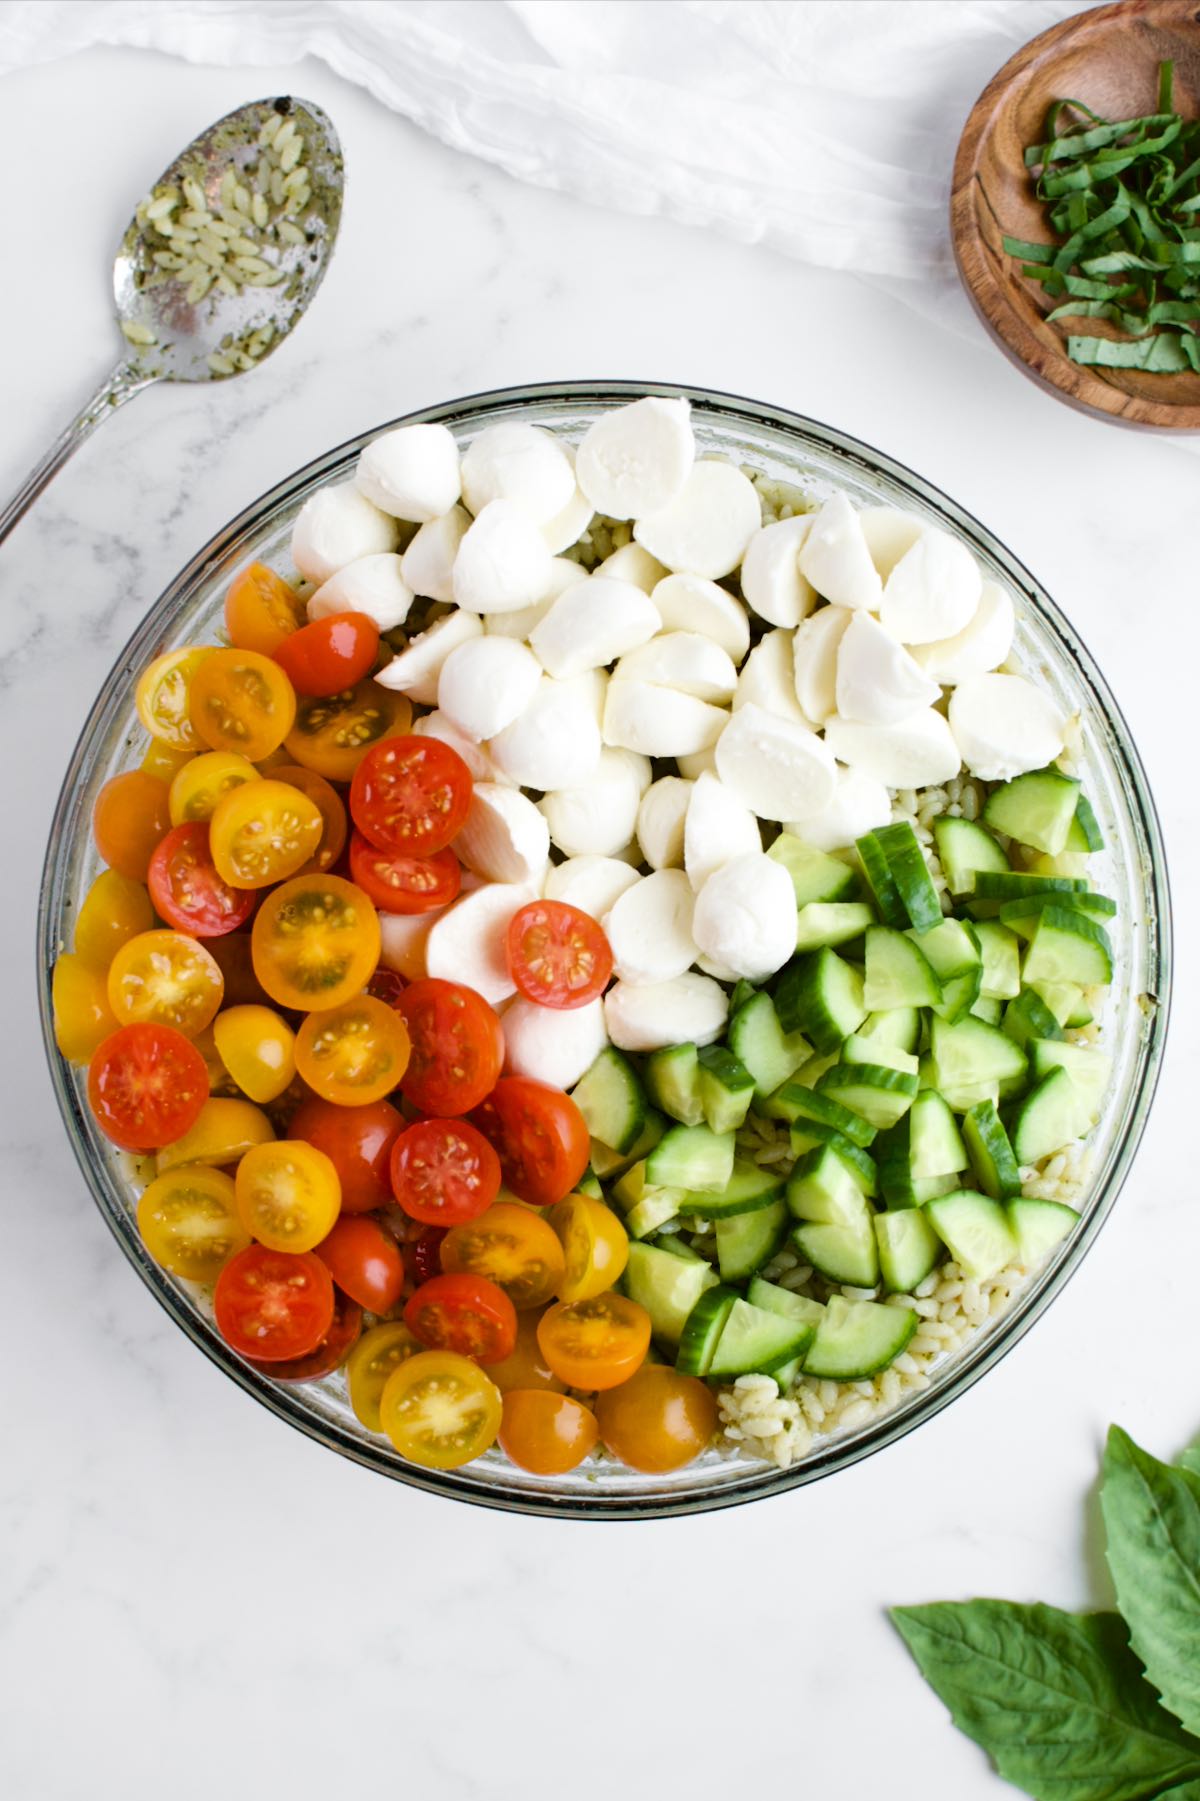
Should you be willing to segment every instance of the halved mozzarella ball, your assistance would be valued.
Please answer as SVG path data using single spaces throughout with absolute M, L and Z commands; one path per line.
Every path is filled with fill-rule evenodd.
M 692 574 L 664 575 L 652 589 L 652 597 L 666 631 L 682 630 L 701 634 L 720 646 L 737 665 L 749 650 L 750 634 L 746 610 L 734 597 L 716 583 Z
M 760 818 L 778 821 L 802 819 L 821 810 L 833 796 L 836 786 L 835 758 L 826 744 L 809 729 L 751 704 L 734 714 L 717 744 L 717 769 L 722 779 L 737 798 Z
M 640 879 L 638 871 L 627 862 L 610 856 L 584 855 L 570 859 L 550 868 L 544 882 L 544 898 L 562 901 L 578 908 L 599 922 L 607 915 L 620 897 Z
M 551 840 L 568 857 L 584 854 L 613 855 L 623 850 L 634 836 L 641 796 L 652 775 L 648 761 L 631 751 L 604 747 L 598 763 L 588 782 L 578 787 L 557 789 L 545 795 L 538 807 L 548 823 Z
M 870 725 L 834 718 L 826 726 L 825 743 L 839 760 L 891 789 L 916 788 L 949 780 L 961 769 L 962 759 L 946 719 L 934 709 L 925 709 L 893 725 Z
M 436 709 L 415 719 L 410 727 L 413 735 L 434 737 L 447 745 L 461 757 L 467 766 L 473 781 L 477 783 L 498 782 L 505 786 L 507 780 L 497 769 L 485 747 L 469 738 L 442 712 Z
M 870 724 L 893 724 L 940 699 L 940 686 L 929 678 L 900 642 L 867 612 L 854 612 L 838 648 L 836 688 L 837 712 L 843 718 Z
M 454 506 L 444 515 L 421 526 L 405 549 L 401 561 L 401 573 L 414 594 L 441 602 L 453 601 L 453 568 L 460 544 L 471 523 L 469 514 L 460 506 Z
M 997 670 L 1007 658 L 1011 649 L 1015 627 L 1014 607 L 1009 592 L 997 583 L 985 580 L 977 609 L 966 625 L 955 636 L 915 647 L 913 654 L 929 676 L 940 684 L 955 685 L 973 676 Z
M 489 614 L 485 620 L 485 631 L 489 634 L 524 640 L 528 640 L 556 600 L 566 589 L 587 579 L 587 573 L 581 565 L 569 559 L 555 556 L 552 560 L 549 586 L 541 599 L 529 606 L 513 612 Z
M 695 460 L 695 446 L 688 400 L 649 396 L 601 416 L 587 431 L 577 451 L 576 471 L 579 484 L 596 510 L 614 519 L 633 519 L 663 508 L 679 493 Z
M 539 684 L 542 672 L 536 657 L 525 645 L 509 638 L 484 636 L 473 638 L 451 651 L 439 673 L 437 698 L 439 709 L 476 743 L 490 739 L 525 711 Z
M 307 618 L 312 621 L 349 611 L 359 612 L 371 618 L 382 633 L 404 623 L 414 598 L 413 591 L 403 578 L 401 556 L 391 552 L 382 552 L 360 558 L 347 565 L 310 595 L 306 603 Z
M 542 524 L 541 529 L 549 549 L 556 556 L 576 543 L 590 523 L 594 515 L 594 508 L 577 485 L 569 499 L 555 516 Z M 574 471 L 574 452 L 572 447 L 564 444 L 561 448 Z
M 650 598 L 638 586 L 604 577 L 595 576 L 565 589 L 531 635 L 532 648 L 550 674 L 561 680 L 607 665 L 652 637 L 660 628 L 660 618 Z
M 603 1001 L 599 998 L 576 1008 L 554 1008 L 538 1004 L 520 995 L 507 1006 L 504 1013 L 505 1068 L 508 1073 L 540 1081 L 562 1090 L 573 1088 L 608 1044 Z
M 639 514 L 634 526 L 634 538 L 671 571 L 692 573 L 713 580 L 729 574 L 741 561 L 751 537 L 761 525 L 761 504 L 753 484 L 740 470 L 726 463 L 704 459 L 693 466 L 678 494 L 660 509 Z
M 603 999 L 610 1041 L 621 1050 L 645 1052 L 681 1043 L 710 1044 L 721 1036 L 728 1014 L 728 999 L 724 989 L 709 976 L 688 972 L 668 981 L 644 985 L 617 981 Z
M 398 428 L 373 440 L 360 455 L 355 476 L 356 486 L 372 503 L 388 514 L 409 522 L 426 523 L 446 514 L 460 498 L 460 462 L 457 444 L 448 428 L 439 424 L 418 424 Z
M 976 676 L 958 685 L 951 696 L 949 711 L 950 728 L 966 766 L 981 779 L 1005 781 L 1048 764 L 1062 752 L 1067 720 L 1054 701 L 1022 676 L 992 673 Z
M 428 976 L 454 981 L 471 988 L 493 1005 L 516 992 L 509 969 L 506 942 L 507 928 L 516 911 L 538 896 L 533 885 L 491 883 L 460 899 L 439 915 L 427 938 L 425 956 Z
M 801 571 L 817 592 L 830 602 L 843 607 L 878 610 L 882 596 L 882 583 L 871 557 L 858 513 L 846 495 L 840 491 L 829 498 L 815 516 L 800 550 L 799 559 Z
M 680 776 L 693 781 L 706 771 L 716 773 L 715 740 L 713 744 L 698 752 L 678 755 L 675 760 Z
M 449 909 L 442 908 L 416 915 L 396 914 L 380 910 L 378 915 L 381 942 L 380 961 L 383 966 L 395 971 L 409 981 L 419 980 L 427 976 L 426 955 L 428 939 L 433 927 Z
M 613 954 L 615 974 L 624 982 L 643 983 L 666 981 L 690 968 L 697 950 L 692 933 L 694 894 L 685 873 L 676 869 L 663 869 L 640 878 L 618 899 L 602 923 Z
M 598 727 L 602 726 L 610 677 L 605 669 L 593 668 L 570 680 L 580 699 L 580 704 L 588 707 Z M 562 785 L 575 785 L 573 782 Z
M 710 957 L 703 952 L 699 952 L 695 960 L 697 969 L 717 981 L 732 986 L 740 979 L 736 971 L 716 959 Z
M 454 598 L 459 606 L 482 614 L 510 612 L 529 606 L 542 598 L 550 580 L 551 555 L 537 526 L 511 501 L 499 499 L 489 502 L 477 516 L 463 537 L 455 560 L 452 579 Z
M 794 686 L 801 713 L 818 728 L 837 712 L 836 681 L 840 645 L 852 617 L 851 609 L 830 605 L 817 611 L 798 628 L 793 647 Z
M 321 585 L 349 564 L 367 556 L 395 551 L 398 535 L 396 521 L 368 500 L 352 481 L 319 489 L 305 501 L 294 522 L 290 549 L 296 569 L 305 578 Z
M 794 675 L 794 631 L 778 628 L 765 634 L 746 661 L 740 673 L 733 702 L 733 712 L 737 712 L 747 705 L 756 705 L 771 713 L 807 725 L 807 720 L 797 699 Z
M 577 786 L 589 779 L 598 764 L 602 740 L 594 709 L 595 703 L 593 687 L 586 677 L 570 681 L 557 681 L 545 676 L 522 714 L 489 742 L 488 751 L 501 772 L 519 785 L 542 791 L 561 786 Z
M 863 509 L 859 513 L 859 519 L 873 563 L 884 583 L 895 566 L 926 529 L 925 522 L 917 516 L 889 506 L 882 505 Z
M 540 887 L 548 868 L 549 836 L 547 825 L 534 802 L 516 788 L 481 780 L 475 784 L 467 820 L 452 845 L 464 867 L 487 881 Z
M 638 543 L 630 542 L 620 547 L 597 565 L 593 573 L 608 578 L 626 581 L 650 594 L 667 575 L 665 567 Z
M 733 858 L 709 876 L 697 896 L 693 924 L 694 941 L 708 958 L 739 977 L 756 982 L 778 971 L 796 953 L 797 911 L 793 883 L 785 867 L 758 849 Z
M 651 784 L 641 798 L 636 824 L 636 836 L 647 863 L 654 869 L 680 866 L 683 862 L 685 821 L 693 789 L 693 782 L 677 776 L 664 776 Z
M 509 421 L 485 428 L 473 441 L 462 458 L 462 494 L 465 505 L 477 518 L 491 502 L 502 499 L 513 504 L 532 522 L 540 526 L 555 518 L 571 501 L 576 485 L 573 468 L 562 446 L 548 432 L 523 422 Z
M 704 773 L 697 778 L 691 790 L 684 828 L 683 862 L 692 890 L 698 891 L 714 871 L 733 858 L 748 852 L 761 850 L 761 835 L 758 821 L 748 807 L 713 773 Z
M 443 665 L 453 650 L 472 639 L 483 636 L 482 622 L 477 615 L 457 609 L 439 619 L 425 632 L 418 635 L 376 675 L 375 679 L 385 687 L 407 693 L 413 701 L 432 706 L 437 702 L 439 679 Z
M 678 690 L 716 704 L 729 703 L 739 682 L 732 659 L 717 644 L 695 632 L 676 631 L 659 634 L 621 658 L 613 672 L 613 680 L 638 679 Z
M 722 709 L 670 688 L 634 680 L 622 680 L 609 683 L 603 723 L 604 741 L 611 745 L 639 751 L 649 756 L 677 757 L 704 750 L 715 743 L 730 716 Z
M 944 531 L 928 527 L 896 564 L 887 579 L 879 611 L 882 624 L 892 635 L 905 644 L 929 643 L 952 636 L 968 624 L 979 604 L 983 577 L 968 547 Z
M 861 771 L 838 765 L 837 786 L 833 798 L 820 812 L 800 822 L 789 823 L 786 828 L 812 848 L 828 852 L 851 847 L 863 835 L 889 823 L 892 817 L 891 797 L 883 783 Z
M 741 589 L 746 602 L 761 618 L 778 627 L 796 627 L 812 610 L 816 601 L 815 590 L 799 569 L 799 553 L 816 515 L 806 514 L 777 521 L 757 530 L 747 547 L 741 569 Z

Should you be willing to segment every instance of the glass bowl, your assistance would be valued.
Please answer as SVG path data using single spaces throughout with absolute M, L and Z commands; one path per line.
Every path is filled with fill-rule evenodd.
M 51 829 L 37 930 L 43 1029 L 56 1096 L 82 1172 L 117 1242 L 157 1299 L 206 1354 L 265 1407 L 329 1447 L 397 1480 L 456 1499 L 525 1513 L 586 1518 L 635 1518 L 725 1507 L 772 1495 L 831 1474 L 910 1431 L 965 1391 L 1025 1333 L 1078 1267 L 1116 1200 L 1143 1131 L 1160 1064 L 1169 1008 L 1170 917 L 1166 869 L 1159 827 L 1140 760 L 1107 685 L 1073 628 L 1027 570 L 978 522 L 929 484 L 869 446 L 809 419 L 734 397 L 655 384 L 652 392 L 689 395 L 700 448 L 821 494 L 838 485 L 863 504 L 889 503 L 912 510 L 962 536 L 988 575 L 1009 585 L 1017 602 L 1017 659 L 1082 725 L 1082 772 L 1107 840 L 1099 865 L 1100 884 L 1119 904 L 1117 960 L 1109 1014 L 1122 1028 L 1108 1034 L 1114 1065 L 1106 1112 L 1095 1133 L 1093 1161 L 1079 1227 L 1017 1292 L 1010 1305 L 934 1368 L 929 1385 L 860 1427 L 816 1443 L 808 1456 L 787 1469 L 714 1450 L 673 1475 L 646 1476 L 606 1461 L 591 1463 L 563 1478 L 527 1475 L 496 1452 L 458 1471 L 419 1470 L 362 1427 L 350 1409 L 340 1374 L 311 1385 L 285 1385 L 248 1368 L 217 1336 L 205 1295 L 167 1274 L 147 1257 L 136 1228 L 134 1166 L 95 1128 L 86 1103 L 86 1072 L 66 1064 L 54 1049 L 49 980 L 55 956 L 70 945 L 76 911 L 99 867 L 88 827 L 96 794 L 107 778 L 139 762 L 141 738 L 133 703 L 137 672 L 166 648 L 211 640 L 221 626 L 223 595 L 234 570 L 253 557 L 288 571 L 290 530 L 298 508 L 316 488 L 351 475 L 362 447 L 379 432 L 401 423 L 442 422 L 464 441 L 498 420 L 527 420 L 577 441 L 596 414 L 648 391 L 643 384 L 609 382 L 547 385 L 477 395 L 392 421 L 327 453 L 258 499 L 203 548 L 150 609 L 105 682 L 70 761 Z

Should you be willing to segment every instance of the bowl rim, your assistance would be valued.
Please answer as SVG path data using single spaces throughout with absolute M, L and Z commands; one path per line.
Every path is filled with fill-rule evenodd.
M 320 1444 L 404 1485 L 498 1511 L 561 1519 L 643 1520 L 712 1511 L 776 1496 L 856 1463 L 926 1422 L 966 1391 L 1017 1344 L 1082 1263 L 1115 1203 L 1139 1146 L 1158 1081 L 1172 1003 L 1173 933 L 1169 879 L 1160 823 L 1143 766 L 1123 715 L 1085 643 L 1025 566 L 972 514 L 910 468 L 849 434 L 797 413 L 730 393 L 676 383 L 603 379 L 521 385 L 483 391 L 410 412 L 355 434 L 274 484 L 211 537 L 177 574 L 139 621 L 97 693 L 67 766 L 53 814 L 38 909 L 36 957 L 43 1041 L 54 1091 L 78 1165 L 97 1207 L 126 1258 L 177 1325 L 224 1373 L 267 1409 Z M 490 1488 L 466 1478 L 465 1470 L 436 1471 L 390 1462 L 348 1431 L 304 1408 L 290 1385 L 274 1383 L 238 1358 L 163 1271 L 146 1256 L 111 1207 L 102 1172 L 86 1154 L 83 1113 L 53 1035 L 51 972 L 59 951 L 49 870 L 114 679 L 135 670 L 190 588 L 228 562 L 244 534 L 382 432 L 415 423 L 466 424 L 500 408 L 548 404 L 620 405 L 648 394 L 687 399 L 708 414 L 815 439 L 868 477 L 886 476 L 985 546 L 1047 627 L 1114 729 L 1111 746 L 1126 792 L 1134 797 L 1150 854 L 1149 883 L 1154 904 L 1148 923 L 1147 964 L 1154 981 L 1153 1008 L 1124 1136 L 1115 1147 L 1108 1185 L 1093 1197 L 1081 1229 L 1030 1279 L 993 1333 L 980 1333 L 947 1378 L 926 1393 L 912 1411 L 893 1407 L 851 1438 L 833 1440 L 789 1469 L 749 1466 L 745 1484 L 717 1485 L 701 1492 L 653 1495 L 558 1494 Z

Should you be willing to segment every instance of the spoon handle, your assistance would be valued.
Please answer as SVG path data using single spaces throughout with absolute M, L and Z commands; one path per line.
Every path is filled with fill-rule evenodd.
M 5 540 L 14 527 L 64 463 L 102 421 L 156 378 L 145 374 L 130 361 L 121 361 L 108 375 L 97 391 L 50 447 L 13 497 L 0 511 L 0 544 Z

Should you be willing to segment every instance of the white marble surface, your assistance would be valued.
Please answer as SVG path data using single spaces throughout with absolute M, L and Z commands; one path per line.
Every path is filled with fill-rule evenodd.
M 237 77 L 132 52 L 95 52 L 0 83 L 0 139 L 6 186 L 0 489 L 13 487 L 114 355 L 106 267 L 133 200 L 189 133 L 251 94 L 290 87 L 326 105 L 342 130 L 352 180 L 341 245 L 319 302 L 296 338 L 256 375 L 211 391 L 153 391 L 119 414 L 65 471 L 0 555 L 0 766 L 4 771 L 2 1182 L 6 1222 L 0 1293 L 7 1363 L 0 1408 L 0 1790 L 11 1801 L 289 1794 L 307 1800 L 366 1785 L 442 1801 L 650 1793 L 652 1781 L 704 1801 L 779 1785 L 827 1801 L 860 1801 L 885 1775 L 890 1796 L 984 1801 L 1007 1791 L 921 1683 L 882 1614 L 886 1603 L 988 1592 L 1082 1606 L 1106 1601 L 1094 1487 L 1101 1433 L 1114 1417 L 1164 1455 L 1200 1429 L 1194 1144 L 1200 984 L 1190 913 L 1200 879 L 1192 753 L 1200 640 L 1195 555 L 1197 461 L 1179 446 L 1092 423 L 1039 394 L 979 334 L 950 334 L 864 285 L 653 221 L 604 215 L 460 159 L 314 65 Z M 512 381 L 591 376 L 675 379 L 779 401 L 864 436 L 946 488 L 1018 551 L 1069 611 L 1110 677 L 1141 747 L 1164 819 L 1183 924 L 1173 1038 L 1155 1112 L 1133 1179 L 1096 1249 L 1047 1317 L 979 1387 L 913 1436 L 835 1479 L 751 1509 L 659 1524 L 585 1527 L 497 1516 L 409 1493 L 330 1455 L 261 1412 L 173 1329 L 113 1246 L 74 1168 L 42 1064 L 34 1010 L 32 926 L 48 819 L 80 719 L 131 627 L 181 563 L 247 499 L 326 446 L 409 407 Z

